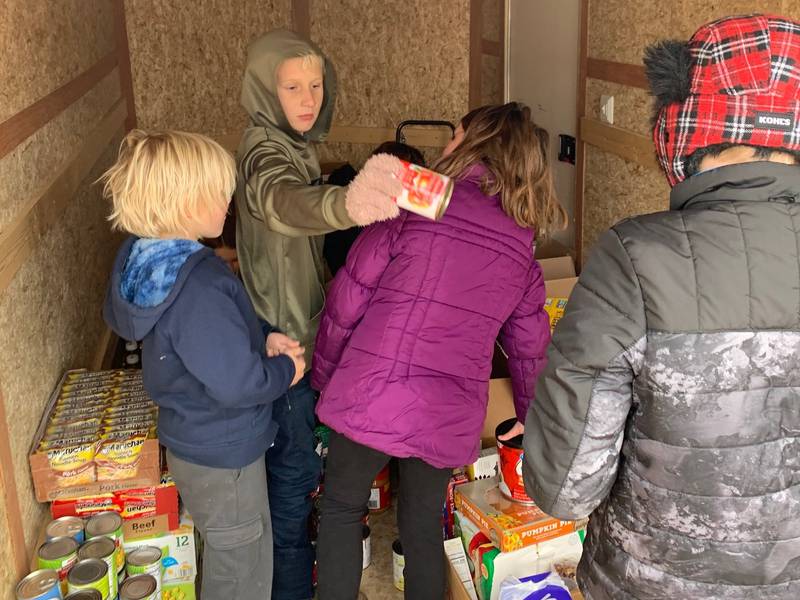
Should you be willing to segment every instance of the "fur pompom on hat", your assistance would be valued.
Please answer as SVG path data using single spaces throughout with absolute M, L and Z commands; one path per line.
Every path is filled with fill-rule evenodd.
M 800 24 L 782 17 L 755 14 L 721 19 L 701 27 L 688 42 L 667 41 L 648 47 L 644 57 L 645 69 L 655 101 L 653 131 L 657 157 L 672 187 L 685 178 L 684 161 L 697 149 L 721 143 L 728 143 L 796 150 L 800 148 Z

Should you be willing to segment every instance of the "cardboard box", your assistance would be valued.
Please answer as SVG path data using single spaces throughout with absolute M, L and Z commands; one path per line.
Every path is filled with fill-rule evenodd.
M 499 460 L 498 451 L 496 446 L 484 447 L 475 462 L 467 466 L 467 475 L 470 481 L 474 481 L 478 479 L 485 479 L 495 477 L 499 474 Z
M 516 417 L 513 399 L 513 392 L 510 378 L 496 378 L 489 381 L 489 398 L 487 406 L 487 414 L 481 434 L 481 443 L 483 448 L 496 447 L 495 430 L 498 424 L 505 420 Z
M 95 513 L 112 510 L 119 513 L 125 519 L 133 519 L 143 517 L 149 517 L 179 512 L 179 499 L 177 489 L 170 477 L 165 483 L 154 486 L 121 490 L 105 494 L 54 500 L 50 507 L 53 519 L 65 516 L 77 516 L 85 518 Z
M 443 514 L 442 518 L 443 532 L 444 539 L 449 539 L 454 537 L 454 520 L 455 506 L 454 491 L 457 486 L 467 482 L 468 478 L 462 469 L 454 469 L 449 481 L 443 508 Z
M 123 520 L 123 533 L 124 539 L 131 540 L 136 540 L 166 534 L 178 528 L 180 520 L 177 512 Z
M 562 257 L 543 259 L 539 260 L 545 281 L 546 294 L 548 298 L 568 298 L 574 286 L 578 279 L 575 271 L 574 262 L 570 256 L 562 256 Z
M 566 255 L 562 256 L 551 254 L 549 258 L 539 258 L 539 251 L 537 247 L 537 259 L 541 267 L 545 281 L 546 294 L 547 298 L 554 298 L 563 299 L 569 297 L 577 280 L 574 262 L 571 256 Z M 507 358 L 498 340 L 492 360 L 492 379 L 501 379 L 509 377 Z
M 452 593 L 450 597 L 456 600 L 478 600 L 476 592 L 467 563 L 466 556 L 462 545 L 459 538 L 444 541 L 444 548 L 449 567 L 448 572 L 448 587 Z
M 486 539 L 482 529 L 461 513 L 457 511 L 456 518 L 461 534 L 462 547 L 467 549 L 467 562 L 471 564 L 474 571 L 474 584 L 481 600 L 496 600 L 499 594 L 500 583 L 509 575 L 520 578 L 552 571 L 556 565 L 564 565 L 574 568 L 581 558 L 584 532 L 578 531 L 510 552 L 499 552 L 492 545 L 487 553 L 480 541 Z
M 85 496 L 95 496 L 132 488 L 139 488 L 159 485 L 161 478 L 161 457 L 158 439 L 153 438 L 145 439 L 136 460 L 132 465 L 136 474 L 132 477 L 97 481 L 93 474 L 96 468 L 92 465 L 86 475 L 93 480 L 75 485 L 63 485 L 56 473 L 51 467 L 48 452 L 37 450 L 45 432 L 52 412 L 58 400 L 63 384 L 72 371 L 68 371 L 62 377 L 47 403 L 29 451 L 29 461 L 36 499 L 41 503 L 63 498 L 75 498 Z
M 509 552 L 577 531 L 585 528 L 587 520 L 575 521 L 567 521 L 553 518 L 542 512 L 538 507 L 510 501 L 499 490 L 496 479 L 486 479 L 468 483 L 458 487 L 455 492 L 456 509 L 475 523 L 502 552 Z
M 190 516 L 184 512 L 181 516 L 179 528 L 158 536 L 134 540 L 124 539 L 123 546 L 126 553 L 139 546 L 150 545 L 162 548 L 162 581 L 163 599 L 168 600 L 195 600 L 195 581 L 197 574 L 197 564 L 195 536 L 194 526 Z
M 447 566 L 447 591 L 449 600 L 473 600 L 472 594 L 477 593 L 472 580 L 467 581 L 463 580 L 463 569 L 459 568 L 458 560 L 452 561 L 448 555 Z M 504 573 L 511 575 L 505 564 L 500 566 L 503 571 L 499 570 L 497 566 L 499 557 L 512 557 L 516 561 L 525 560 L 536 548 L 526 548 L 515 552 L 498 554 L 495 560 L 495 576 L 492 583 L 492 591 L 490 596 L 487 600 L 498 600 L 500 585 L 505 577 Z M 577 589 L 570 592 L 573 600 L 583 600 L 583 596 Z M 447 540 L 451 543 L 459 540 Z
M 88 496 L 71 499 L 54 500 L 51 504 L 51 513 L 54 519 L 64 516 L 76 516 L 86 519 L 97 512 L 112 511 L 119 512 L 123 519 L 123 533 L 126 539 L 135 539 L 164 534 L 179 527 L 179 499 L 177 489 L 170 476 L 164 482 L 157 486 L 126 490 L 95 496 Z

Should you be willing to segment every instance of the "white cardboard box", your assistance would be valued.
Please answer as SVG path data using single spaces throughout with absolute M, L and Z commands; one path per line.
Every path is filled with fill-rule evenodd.
M 197 574 L 197 566 L 194 524 L 190 516 L 184 511 L 181 515 L 180 524 L 178 528 L 165 534 L 147 538 L 132 540 L 124 540 L 123 546 L 126 553 L 139 546 L 154 546 L 160 548 L 162 552 L 162 587 L 164 600 L 195 600 L 195 581 Z

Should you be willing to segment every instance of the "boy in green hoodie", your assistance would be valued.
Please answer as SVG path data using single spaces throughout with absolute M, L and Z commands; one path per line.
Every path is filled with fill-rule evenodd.
M 323 234 L 394 217 L 399 213 L 394 198 L 402 191 L 399 181 L 392 176 L 400 168 L 398 159 L 384 155 L 372 157 L 349 187 L 322 185 L 319 162 L 311 142 L 323 141 L 331 125 L 337 83 L 333 67 L 316 45 L 289 31 L 277 30 L 263 35 L 249 46 L 241 100 L 251 119 L 237 150 L 238 171 L 236 195 L 237 225 L 237 249 L 243 281 L 258 314 L 304 345 L 309 369 L 317 329 L 324 302 Z M 273 417 L 279 424 L 278 436 L 267 454 L 268 487 L 272 518 L 274 546 L 273 600 L 300 600 L 312 597 L 313 550 L 309 541 L 307 523 L 311 508 L 310 495 L 319 483 L 320 465 L 315 449 L 314 432 L 316 395 L 306 377 L 273 405 Z

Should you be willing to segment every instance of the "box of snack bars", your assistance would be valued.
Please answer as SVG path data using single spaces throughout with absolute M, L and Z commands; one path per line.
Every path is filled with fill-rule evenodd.
M 66 372 L 55 389 L 44 410 L 29 453 L 29 461 L 37 500 L 43 502 L 64 498 L 98 495 L 125 489 L 158 486 L 161 475 L 160 449 L 156 435 L 157 408 L 144 390 L 140 370 L 125 370 L 91 371 L 79 369 Z

